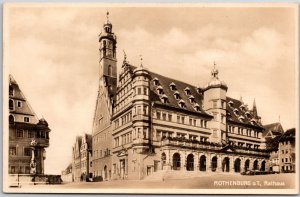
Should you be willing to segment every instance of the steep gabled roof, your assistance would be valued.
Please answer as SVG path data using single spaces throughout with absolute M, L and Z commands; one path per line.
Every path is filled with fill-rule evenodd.
M 263 133 L 263 137 L 268 136 L 266 135 L 271 134 L 273 136 L 279 136 L 283 134 L 284 132 L 283 128 L 281 124 L 282 123 L 277 122 L 275 123 L 268 124 L 263 126 L 265 130 Z
M 86 136 L 86 141 L 89 149 L 92 149 L 92 135 L 90 134 L 85 134 Z
M 232 121 L 238 123 L 253 125 L 258 127 L 262 127 L 261 123 L 259 121 L 255 121 L 252 123 L 250 122 L 257 119 L 260 117 L 255 117 L 254 115 L 242 101 L 228 97 L 227 98 L 227 107 L 226 105 L 227 113 L 227 120 Z
M 293 129 L 289 129 L 285 132 L 283 132 L 285 133 L 281 136 L 280 141 L 293 140 L 295 139 L 295 128 L 291 128 Z
M 266 141 L 266 148 L 270 150 L 278 150 L 279 140 L 280 142 L 281 136 L 277 136 L 273 138 L 267 138 Z
M 211 116 L 205 112 L 202 108 L 202 101 L 203 97 L 202 94 L 198 93 L 197 91 L 197 87 L 194 86 L 184 82 L 177 80 L 149 71 L 152 80 L 150 82 L 150 100 L 158 104 L 160 104 L 169 107 L 186 110 L 189 111 L 202 115 Z M 165 103 L 164 104 L 161 100 L 161 96 L 164 95 L 167 97 L 167 102 Z M 174 94 L 177 90 L 181 98 L 177 100 L 174 95 Z M 158 86 L 162 88 L 162 95 L 159 95 L 157 90 Z M 179 103 L 180 100 L 184 101 L 184 108 L 180 107 Z M 127 65 L 132 71 L 138 67 L 136 67 L 131 65 Z M 171 90 L 170 85 L 171 84 L 175 84 L 176 86 L 175 90 Z M 191 103 L 189 98 L 192 94 L 193 98 L 193 103 Z M 198 112 L 195 108 L 196 103 L 200 108 Z M 185 91 L 187 88 L 189 91 L 189 95 L 187 95 Z M 157 85 L 154 84 L 154 79 L 158 81 Z
M 13 95 L 9 94 L 9 99 L 13 100 L 14 102 L 14 110 L 10 111 L 10 114 L 19 114 L 31 116 L 34 118 L 32 119 L 34 124 L 38 123 L 38 118 L 29 103 L 25 96 L 21 90 L 18 84 L 11 74 L 10 76 L 9 74 L 9 90 L 13 92 Z M 22 103 L 21 107 L 17 107 L 17 101 L 21 101 Z

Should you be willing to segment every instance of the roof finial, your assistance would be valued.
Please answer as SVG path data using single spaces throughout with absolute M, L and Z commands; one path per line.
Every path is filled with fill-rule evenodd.
M 280 122 L 280 114 L 279 116 L 279 124 Z
M 240 102 L 243 103 L 243 98 L 244 97 L 240 96 Z
M 218 70 L 216 68 L 216 64 L 214 60 L 214 66 L 212 71 L 211 72 L 212 77 L 219 79 L 218 78 Z
M 143 67 L 143 58 L 141 54 L 140 56 L 141 63 L 140 67 Z
M 125 63 L 126 62 L 127 56 L 124 50 L 123 49 L 124 59 Z
M 257 113 L 256 103 L 255 98 L 254 98 L 252 111 L 255 117 L 257 117 L 258 114 Z
M 107 23 L 109 23 L 109 11 L 107 11 L 106 15 L 107 19 Z

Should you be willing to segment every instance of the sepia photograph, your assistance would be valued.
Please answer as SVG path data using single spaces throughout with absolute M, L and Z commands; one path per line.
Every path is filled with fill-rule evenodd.
M 3 8 L 3 193 L 71 193 L 166 194 L 295 194 L 299 193 L 298 127 L 299 121 L 298 68 L 298 4 L 294 3 L 155 3 L 148 4 L 130 3 L 4 3 Z

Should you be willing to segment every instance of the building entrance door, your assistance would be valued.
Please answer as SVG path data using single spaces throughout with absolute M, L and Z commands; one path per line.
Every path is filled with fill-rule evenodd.
M 180 154 L 179 153 L 175 153 L 173 156 L 173 170 L 180 170 L 181 165 L 179 164 L 181 164 L 180 161 Z
M 105 164 L 104 171 L 104 180 L 107 180 L 107 166 Z
M 238 157 L 235 161 L 234 166 L 235 172 L 240 172 L 240 167 L 241 161 Z
M 187 171 L 194 171 L 194 156 L 191 154 L 189 154 L 187 158 L 187 163 L 186 167 Z
M 120 160 L 120 175 L 121 179 L 124 179 L 125 175 L 125 159 L 121 159 L 123 160 Z
M 222 171 L 225 172 L 229 172 L 229 163 L 230 161 L 228 157 L 226 157 L 223 159 L 222 166 Z
M 217 163 L 217 159 L 218 160 L 216 156 L 215 155 L 212 159 L 211 164 L 211 169 L 213 172 L 217 170 L 217 165 L 218 167 Z
M 202 171 L 206 171 L 206 158 L 203 154 L 200 158 L 199 165 L 199 170 Z

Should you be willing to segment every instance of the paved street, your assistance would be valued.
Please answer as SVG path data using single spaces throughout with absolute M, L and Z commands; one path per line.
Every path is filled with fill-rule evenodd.
M 102 182 L 91 182 L 69 183 L 64 183 L 60 185 L 37 185 L 23 186 L 23 188 L 50 189 L 53 193 L 53 189 L 99 189 L 99 193 L 103 189 L 113 188 L 117 189 L 130 189 L 134 188 L 141 189 L 162 189 L 160 188 L 169 189 L 230 189 L 234 188 L 241 189 L 288 189 L 296 187 L 294 182 L 296 174 L 281 174 L 265 175 L 247 176 L 243 176 L 238 174 L 220 173 L 217 174 L 209 174 L 202 177 L 193 178 L 187 179 L 179 179 L 160 181 L 129 180 L 108 181 Z

